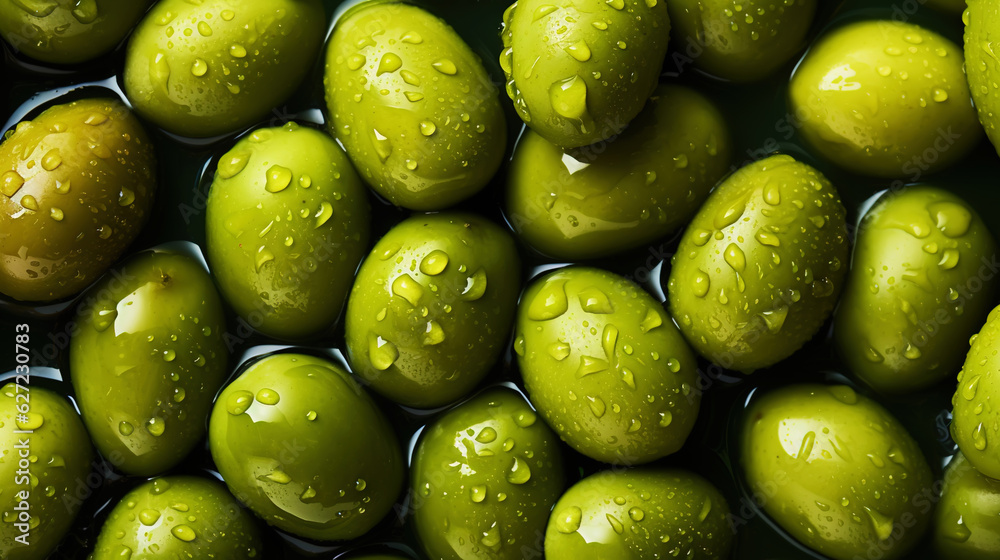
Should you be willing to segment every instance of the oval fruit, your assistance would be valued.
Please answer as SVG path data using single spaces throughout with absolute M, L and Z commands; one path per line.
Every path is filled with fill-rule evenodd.
M 328 135 L 290 122 L 282 127 L 255 130 L 222 156 L 208 197 L 206 222 L 208 257 L 223 294 L 240 316 L 259 331 L 276 338 L 299 339 L 327 330 L 339 317 L 358 266 L 368 245 L 370 218 L 366 192 L 342 149 Z
M 791 60 L 803 47 L 817 8 L 817 0 L 794 0 L 777 3 L 770 0 L 670 0 L 667 4 L 675 35 L 679 37 L 682 45 L 690 46 L 694 65 L 715 76 L 736 82 L 749 82 L 764 78 Z
M 915 179 L 944 168 L 964 157 L 979 141 L 981 134 L 963 70 L 963 54 L 959 47 L 943 36 L 913 24 L 893 21 L 864 21 L 846 25 L 820 38 L 797 68 L 791 80 L 790 93 L 792 111 L 802 123 L 801 134 L 820 154 L 847 170 L 877 177 Z
M 545 535 L 545 554 L 549 560 L 577 560 L 583 558 L 599 558 L 603 560 L 626 560 L 642 558 L 728 558 L 735 537 L 727 519 L 730 509 L 722 494 L 709 482 L 695 474 L 679 470 L 636 469 L 632 470 L 599 472 L 580 481 L 565 493 L 554 508 Z
M 0 292 L 18 300 L 51 301 L 71 296 L 84 289 L 112 265 L 137 236 L 151 209 L 156 183 L 156 161 L 153 147 L 138 121 L 121 102 L 109 99 L 87 99 L 48 108 L 33 120 L 19 123 L 0 145 L 0 229 Z
M 60 64 L 73 64 L 91 60 L 113 49 L 126 35 L 143 14 L 151 0 L 103 0 L 99 3 L 95 0 L 56 0 L 45 2 L 15 0 L 0 3 L 0 35 L 17 50 L 32 58 L 45 62 Z
M 993 309 L 979 332 L 970 339 L 971 346 L 962 369 L 958 375 L 958 385 L 952 398 L 953 418 L 950 428 L 952 437 L 970 463 L 983 474 L 992 478 L 1000 479 L 1000 410 L 991 403 L 1000 401 L 1000 358 L 996 353 L 1000 336 L 1000 307 Z
M 1000 6 L 990 0 L 968 0 L 968 8 L 962 17 L 965 23 L 964 49 L 968 82 L 974 104 L 978 111 L 978 118 L 995 148 L 1000 152 L 1000 130 L 997 125 L 1000 124 L 1000 91 L 992 86 L 1000 79 L 1000 62 L 992 49 L 1000 30 Z M 960 0 L 941 0 L 957 4 L 961 3 Z
M 549 142 L 564 148 L 585 146 L 616 136 L 637 116 L 656 87 L 660 70 L 669 43 L 670 21 L 665 2 L 653 0 L 578 0 L 556 5 L 546 0 L 518 0 L 505 11 L 502 36 L 504 49 L 499 61 L 507 79 L 507 92 L 522 120 Z
M 521 281 L 520 262 L 513 239 L 497 225 L 471 214 L 444 214 L 414 216 L 392 228 L 376 245 L 359 270 L 348 302 L 345 331 L 349 359 L 355 373 L 368 381 L 376 392 L 407 406 L 428 408 L 447 404 L 469 393 L 495 364 L 508 338 Z
M 73 407 L 64 397 L 38 386 L 20 385 L 10 382 L 0 389 L 0 496 L 0 556 L 6 560 L 34 560 L 48 557 L 71 527 L 82 503 L 78 498 L 81 487 L 88 490 L 84 483 L 91 471 L 93 452 L 84 426 Z M 19 434 L 14 431 L 30 431 L 30 434 Z M 30 338 L 32 333 L 22 333 Z
M 601 151 L 585 148 L 563 151 L 529 129 L 521 137 L 512 160 L 507 193 L 507 218 L 521 238 L 538 251 L 553 258 L 574 260 L 606 256 L 625 249 L 645 244 L 670 234 L 687 222 L 708 195 L 709 191 L 728 169 L 731 150 L 730 136 L 723 117 L 709 100 L 693 90 L 672 86 L 660 86 L 632 127 Z
M 234 560 L 247 560 L 258 557 L 262 552 L 262 545 L 255 522 L 223 485 L 215 481 L 187 476 L 171 476 L 151 480 L 140 485 L 125 495 L 112 510 L 99 535 L 91 560 L 101 560 L 171 558 L 222 558 Z
M 922 538 L 933 505 L 932 475 L 920 449 L 902 425 L 877 403 L 856 393 L 849 386 L 795 385 L 773 390 L 755 398 L 746 412 L 740 460 L 751 492 L 767 497 L 762 508 L 789 534 L 813 550 L 836 560 L 850 560 L 875 554 L 888 560 L 901 557 Z
M 987 477 L 975 470 L 959 452 L 951 459 L 944 476 L 944 485 L 936 511 L 934 526 L 934 543 L 942 558 L 969 560 L 990 560 L 1000 556 L 1000 481 Z
M 326 18 L 319 0 L 257 0 L 235 4 L 227 0 L 206 0 L 194 3 L 183 0 L 162 0 L 157 2 L 137 27 L 129 42 L 123 77 L 125 92 L 139 114 L 169 132 L 190 137 L 206 137 L 229 133 L 245 127 L 262 118 L 294 92 L 310 68 L 322 44 Z
M 687 229 L 674 256 L 668 284 L 669 306 L 687 340 L 701 355 L 726 368 L 748 372 L 771 365 L 789 356 L 816 333 L 833 309 L 848 265 L 848 244 L 844 209 L 837 191 L 819 171 L 786 155 L 776 155 L 741 168 L 717 187 Z
M 868 212 L 861 222 L 846 288 L 836 315 L 834 334 L 839 353 L 855 375 L 879 391 L 899 393 L 922 389 L 952 375 L 961 365 L 963 356 L 960 350 L 982 324 L 998 292 L 998 286 L 986 265 L 997 250 L 995 240 L 975 210 L 955 195 L 934 187 L 913 187 L 904 191 L 887 193 Z
M 446 22 L 415 6 L 401 3 L 367 2 L 347 12 L 337 23 L 328 48 L 324 81 L 333 134 L 340 139 L 361 175 L 377 192 L 396 205 L 415 210 L 439 210 L 475 194 L 490 181 L 502 161 L 506 144 L 506 125 L 497 92 L 480 60 Z
M 524 293 L 518 311 L 515 350 L 529 396 L 549 425 L 573 448 L 587 456 L 608 463 L 634 465 L 649 462 L 679 450 L 693 427 L 699 410 L 701 394 L 695 387 L 697 379 L 697 361 L 663 307 L 635 284 L 615 274 L 592 268 L 566 268 L 547 274 L 530 285 Z
M 299 354 L 273 354 L 250 364 L 218 397 L 210 419 L 209 448 L 220 473 L 233 494 L 269 524 L 299 537 L 325 541 L 357 538 L 370 530 L 390 511 L 402 489 L 405 465 L 396 435 L 381 411 L 347 372 L 327 360 Z
M 428 557 L 453 560 L 482 558 L 520 560 L 526 557 L 525 548 L 530 549 L 538 535 L 544 532 L 549 513 L 565 485 L 558 439 L 519 394 L 506 388 L 489 390 L 447 412 L 423 432 L 413 458 L 412 482 L 414 491 L 411 503 L 417 532 Z
M 211 279 L 200 263 L 185 255 L 168 252 L 144 252 L 100 280 L 89 293 L 88 305 L 80 307 L 70 341 L 70 368 L 72 381 L 86 427 L 101 454 L 116 457 L 115 467 L 128 474 L 147 476 L 165 471 L 176 465 L 200 442 L 205 434 L 205 424 L 215 395 L 226 377 L 228 351 L 223 339 L 226 325 L 223 307 Z

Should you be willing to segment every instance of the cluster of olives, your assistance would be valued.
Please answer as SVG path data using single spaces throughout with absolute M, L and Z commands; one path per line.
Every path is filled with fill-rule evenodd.
M 901 558 L 926 541 L 943 558 L 997 558 L 1000 552 L 1000 326 L 997 242 L 974 206 L 949 189 L 904 181 L 946 169 L 968 157 L 986 135 L 1000 151 L 1000 6 L 985 0 L 920 0 L 949 18 L 964 11 L 965 47 L 904 17 L 858 18 L 823 31 L 798 63 L 784 95 L 804 148 L 731 167 L 740 136 L 707 93 L 663 77 L 672 48 L 698 47 L 691 64 L 725 88 L 760 82 L 793 63 L 825 7 L 813 0 L 519 0 L 505 9 L 489 64 L 436 12 L 402 1 L 366 0 L 339 11 L 327 38 L 328 11 L 321 0 L 0 0 L 0 34 L 22 63 L 63 70 L 121 53 L 120 95 L 57 98 L 37 112 L 18 116 L 0 144 L 0 293 L 25 346 L 45 336 L 28 328 L 54 308 L 69 335 L 64 364 L 73 399 L 28 382 L 30 367 L 12 371 L 0 393 L 0 559 L 47 559 L 70 532 L 87 497 L 76 492 L 100 461 L 135 483 L 100 508 L 101 528 L 84 545 L 91 558 L 277 558 L 262 521 L 287 541 L 322 543 L 364 539 L 396 515 L 427 559 L 731 558 L 748 515 L 727 497 L 729 483 L 672 462 L 705 419 L 712 381 L 705 367 L 762 377 L 828 331 L 849 383 L 790 383 L 749 392 L 733 426 L 737 445 L 724 459 L 755 508 L 806 553 L 844 560 Z M 187 188 L 163 181 L 165 143 L 222 148 L 208 157 L 203 239 L 151 247 L 142 235 L 164 209 L 164 190 Z M 880 402 L 943 386 L 954 393 L 950 434 L 958 448 L 940 481 L 922 446 Z M 676 249 L 652 287 L 607 270 L 601 260 L 675 236 Z M 853 224 L 836 184 L 809 162 L 814 155 L 841 173 L 893 182 Z M 277 105 L 320 82 L 308 77 L 320 60 L 325 118 L 260 125 Z M 505 225 L 470 205 L 501 180 Z M 263 340 L 298 345 L 238 354 L 247 338 L 234 325 Z M 212 477 L 181 472 L 200 447 L 207 449 Z M 405 558 L 397 548 L 349 550 L 343 558 Z M 424 420 L 407 451 L 399 416 Z M 495 376 L 505 363 L 517 369 L 513 382 Z M 382 230 L 378 212 L 398 216 Z

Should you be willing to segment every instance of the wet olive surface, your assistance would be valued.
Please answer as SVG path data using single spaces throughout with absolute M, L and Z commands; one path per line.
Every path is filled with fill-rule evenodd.
M 911 433 L 928 460 L 935 480 L 941 479 L 943 463 L 956 449 L 947 432 L 956 377 L 901 398 L 878 396 L 854 380 L 831 344 L 829 320 L 813 340 L 785 361 L 747 377 L 700 361 L 702 402 L 698 421 L 682 450 L 652 465 L 691 469 L 720 488 L 734 513 L 738 532 L 733 557 L 752 559 L 822 558 L 790 538 L 754 504 L 740 473 L 738 454 L 743 410 L 756 392 L 791 383 L 828 382 L 848 383 L 885 406 Z M 715 101 L 730 125 L 734 149 L 732 169 L 779 151 L 820 169 L 838 189 L 848 213 L 849 231 L 873 194 L 910 183 L 926 183 L 953 191 L 978 210 L 991 231 L 1000 233 L 1000 215 L 993 210 L 999 200 L 993 185 L 1000 170 L 1000 158 L 985 139 L 958 166 L 926 177 L 917 164 L 901 182 L 861 177 L 843 172 L 805 148 L 787 100 L 788 79 L 801 57 L 797 56 L 764 82 L 747 85 L 726 84 L 692 69 L 690 62 L 698 47 L 673 40 L 660 82 L 687 84 Z M 318 56 L 312 69 L 293 97 L 273 110 L 267 119 L 237 134 L 189 143 L 144 122 L 154 141 L 159 162 L 159 188 L 152 217 L 126 254 L 171 242 L 189 254 L 204 252 L 206 196 L 217 161 L 243 135 L 260 126 L 278 126 L 290 120 L 321 129 L 325 120 L 322 56 Z M 52 105 L 95 96 L 120 98 L 124 48 L 95 61 L 71 68 L 44 66 L 21 59 L 6 43 L 0 91 L 6 109 L 4 131 Z M 73 397 L 68 364 L 69 335 L 78 299 L 33 307 L 6 300 L 0 303 L 0 332 L 13 334 L 16 323 L 31 325 L 32 383 Z M 394 552 L 420 557 L 404 494 L 398 505 L 375 529 L 356 541 L 336 544 L 309 543 L 268 528 L 261 521 L 266 558 L 348 558 L 356 554 Z M 53 558 L 83 558 L 93 547 L 102 524 L 119 499 L 147 479 L 123 476 L 107 463 L 98 463 L 91 476 L 79 482 L 72 498 L 85 501 L 73 530 L 55 552 Z M 933 10 L 918 0 L 836 1 L 823 2 L 807 39 L 811 42 L 825 29 L 872 17 L 904 20 L 932 29 L 960 45 L 963 39 L 961 17 Z M 481 58 L 494 83 L 504 84 L 498 59 L 503 46 L 498 31 L 507 3 L 501 0 L 467 2 L 436 0 L 417 3 L 446 19 Z M 680 239 L 680 233 L 668 239 L 585 264 L 610 270 L 636 280 L 662 303 L 670 259 Z M 507 223 L 502 211 L 507 163 L 523 126 L 508 99 L 500 98 L 509 127 L 504 167 L 482 191 L 454 209 L 479 213 L 500 224 Z M 259 335 L 227 308 L 231 372 L 253 356 L 289 348 L 280 341 Z M 371 393 L 392 423 L 408 456 L 419 430 L 443 412 L 408 410 Z M 331 357 L 346 366 L 343 327 L 336 331 L 294 347 L 296 351 Z M 410 213 L 392 207 L 369 192 L 374 217 L 370 246 Z M 522 388 L 512 350 L 512 333 L 505 354 L 478 389 L 501 383 Z M 562 445 L 568 485 L 607 467 Z M 205 441 L 169 474 L 217 475 Z M 548 261 L 521 245 L 525 281 L 545 270 L 566 264 Z M 0 369 L 13 368 L 13 345 L 4 343 L 0 352 Z M 930 548 L 930 530 L 910 557 L 928 558 Z M 329 21 L 344 11 L 339 1 L 325 1 Z M 0 375 L 0 384 L 13 377 L 13 372 Z M 991 308 L 998 302 L 979 302 Z

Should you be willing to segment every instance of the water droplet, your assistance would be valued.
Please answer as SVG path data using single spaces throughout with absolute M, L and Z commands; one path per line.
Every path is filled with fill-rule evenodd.
M 886 541 L 890 536 L 893 529 L 893 523 L 892 519 L 866 506 L 862 506 L 869 517 L 875 530 L 877 536 L 880 541 Z
M 628 512 L 629 516 L 633 521 L 638 522 L 643 520 L 645 515 L 642 509 L 635 507 L 631 507 Z
M 31 195 L 25 195 L 20 199 L 20 204 L 23 208 L 34 211 L 38 211 L 38 207 L 37 200 Z
M 660 427 L 668 427 L 672 422 L 673 417 L 671 411 L 666 411 L 659 413 L 660 418 L 659 423 Z
M 470 488 L 470 498 L 472 502 L 477 503 L 481 503 L 486 499 L 488 490 L 486 486 L 482 485 L 478 485 Z
M 568 300 L 564 288 L 565 280 L 546 282 L 540 289 L 531 302 L 528 309 L 528 318 L 534 321 L 546 321 L 559 317 L 568 310 Z
M 16 171 L 8 171 L 0 175 L 0 192 L 9 197 L 11 197 L 23 186 L 24 180 Z
M 592 54 L 587 42 L 581 39 L 565 48 L 566 52 L 575 59 L 580 62 L 585 62 L 591 59 Z
M 973 446 L 979 451 L 984 451 L 988 445 L 985 428 L 983 423 L 979 423 L 972 433 Z
M 724 258 L 728 265 L 737 272 L 743 272 L 746 267 L 746 260 L 745 255 L 741 248 L 734 243 L 730 243 L 726 249 L 724 254 Z
M 208 70 L 208 66 L 205 60 L 198 58 L 193 61 L 190 70 L 191 74 L 197 77 L 201 77 L 205 75 Z
M 428 321 L 426 324 L 426 328 L 423 339 L 423 343 L 425 346 L 436 345 L 444 341 L 446 337 L 445 333 L 441 326 L 435 321 Z
M 273 165 L 267 170 L 266 177 L 265 190 L 272 193 L 277 193 L 287 188 L 291 182 L 292 177 L 292 173 L 289 169 L 279 165 Z
M 602 418 L 606 411 L 606 405 L 604 401 L 599 397 L 592 396 L 588 396 L 587 399 L 589 402 L 589 406 L 593 414 L 597 418 Z
M 229 51 L 230 55 L 235 58 L 244 58 L 247 54 L 245 47 L 239 44 L 234 44 L 230 46 Z
M 614 531 L 619 535 L 624 532 L 624 528 L 622 524 L 615 516 L 610 513 L 606 513 L 606 518 L 609 523 Z
M 134 432 L 134 428 L 132 424 L 126 421 L 119 422 L 119 433 L 124 436 L 129 436 Z
M 437 129 L 436 125 L 430 121 L 423 121 L 419 123 L 419 128 L 422 135 L 428 137 L 433 135 L 436 133 Z
M 395 344 L 384 339 L 381 336 L 371 337 L 369 348 L 369 353 L 372 366 L 379 371 L 383 371 L 389 368 L 399 357 L 399 352 Z
M 561 361 L 568 357 L 571 351 L 570 345 L 561 341 L 557 341 L 547 346 L 547 351 L 550 356 L 557 361 Z
M 570 534 L 578 530 L 580 526 L 582 518 L 582 512 L 580 508 L 575 506 L 569 506 L 558 513 L 555 520 L 557 530 L 561 533 Z
M 591 287 L 581 291 L 579 294 L 579 302 L 582 309 L 586 312 L 594 314 L 609 314 L 615 312 L 606 294 L 596 288 Z
M 165 429 L 165 421 L 161 418 L 157 417 L 153 417 L 146 421 L 145 425 L 146 429 L 149 433 L 155 437 L 159 437 L 164 433 Z
M 255 396 L 249 391 L 243 390 L 239 390 L 231 393 L 227 400 L 227 411 L 232 415 L 242 415 L 252 404 Z
M 789 307 L 785 306 L 779 306 L 779 307 L 761 313 L 761 316 L 765 323 L 769 332 L 772 334 L 778 334 L 787 318 Z
M 64 213 L 61 209 L 53 206 L 50 210 L 50 217 L 57 222 L 61 222 L 64 218 Z
M 391 291 L 392 295 L 401 297 L 407 301 L 410 305 L 414 307 L 418 306 L 420 300 L 423 295 L 424 291 L 422 286 L 408 274 L 404 273 L 397 277 L 391 284 Z
M 939 88 L 935 88 L 932 92 L 932 97 L 934 101 L 939 103 L 947 101 L 949 97 L 947 91 L 943 89 Z
M 965 399 L 970 401 L 974 399 L 977 393 L 978 388 L 980 381 L 980 376 L 976 375 L 963 384 L 962 389 L 962 395 Z
M 467 278 L 465 287 L 460 295 L 461 299 L 468 301 L 476 301 L 483 297 L 487 287 L 487 278 L 484 270 L 480 268 L 471 276 Z
M 439 72 L 443 74 L 450 75 L 455 75 L 457 72 L 457 68 L 455 64 L 451 61 L 447 59 L 442 59 L 432 63 L 432 67 Z
M 182 402 L 186 398 L 186 393 L 185 389 L 181 387 L 178 387 L 174 389 L 173 401 L 178 403 Z
M 42 167 L 47 171 L 52 171 L 58 168 L 62 164 L 62 159 L 59 153 L 58 149 L 52 149 L 43 156 L 41 163 Z
M 587 89 L 586 82 L 578 76 L 574 76 L 554 83 L 549 89 L 550 101 L 554 111 L 559 115 L 566 118 L 580 121 L 588 116 L 587 107 Z
M 259 402 L 266 405 L 276 405 L 280 400 L 280 395 L 274 390 L 267 388 L 262 388 L 256 393 L 255 399 Z
M 518 413 L 513 416 L 515 423 L 522 428 L 527 428 L 533 426 L 538 418 L 533 411 L 527 410 Z
M 710 279 L 707 273 L 699 269 L 696 271 L 692 280 L 692 291 L 697 297 L 702 298 L 706 296 L 710 287 Z
M 449 256 L 444 251 L 438 250 L 434 250 L 422 259 L 420 265 L 420 271 L 426 275 L 435 276 L 441 274 L 445 269 L 449 263 Z
M 159 511 L 152 509 L 145 509 L 139 513 L 138 517 L 141 523 L 146 526 L 154 526 L 159 519 L 161 515 Z
M 949 238 L 957 238 L 963 236 L 968 232 L 972 219 L 972 214 L 968 209 L 960 205 L 950 202 L 939 202 L 929 205 L 928 210 L 937 228 Z

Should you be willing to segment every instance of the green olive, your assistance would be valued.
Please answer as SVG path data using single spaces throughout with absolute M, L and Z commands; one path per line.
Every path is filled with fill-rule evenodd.
M 520 285 L 520 261 L 511 235 L 493 223 L 474 215 L 446 213 L 413 217 L 395 226 L 379 241 L 360 268 L 348 302 L 345 329 L 348 357 L 355 372 L 371 384 L 372 389 L 403 405 L 427 408 L 448 404 L 469 393 L 494 366 L 508 338 Z
M 818 331 L 833 309 L 847 270 L 848 248 L 845 214 L 838 192 L 819 171 L 786 155 L 776 155 L 741 168 L 716 188 L 687 229 L 674 256 L 667 289 L 671 310 L 686 338 L 701 355 L 726 368 L 748 372 L 777 363 L 792 354 Z
M 950 428 L 952 436 L 966 458 L 975 468 L 988 477 L 1000 479 L 1000 410 L 991 403 L 1000 401 L 1000 358 L 997 354 L 998 340 L 1000 336 L 1000 307 L 993 309 L 979 332 L 970 339 L 971 346 L 962 369 L 958 375 L 958 385 L 952 398 L 953 410 L 953 420 Z
M 397 439 L 386 418 L 367 394 L 347 372 L 327 360 L 299 354 L 274 354 L 253 362 L 220 394 L 212 411 L 209 428 L 209 446 L 216 466 L 232 493 L 269 524 L 298 536 L 322 541 L 358 538 L 376 525 L 391 509 L 402 489 L 405 465 Z
M 329 329 L 341 313 L 357 267 L 368 245 L 370 212 L 364 187 L 341 148 L 328 135 L 290 122 L 282 127 L 255 130 L 222 156 L 207 201 L 207 242 L 209 259 L 223 294 L 244 320 L 266 335 L 287 339 L 303 338 Z
M 228 560 L 246 560 L 258 557 L 263 550 L 255 522 L 223 485 L 215 481 L 189 476 L 170 476 L 145 482 L 125 495 L 112 510 L 99 535 L 94 552 L 87 560 L 153 560 L 163 558 L 224 558 Z
M 545 535 L 545 557 L 551 560 L 575 560 L 584 559 L 619 560 L 682 558 L 696 560 L 727 558 L 735 538 L 728 521 L 730 509 L 722 494 L 709 482 L 695 474 L 680 470 L 636 469 L 632 470 L 600 472 L 582 480 L 572 487 L 561 497 L 553 510 Z
M 658 302 L 633 283 L 617 275 L 593 268 L 566 268 L 548 274 L 532 283 L 524 292 L 518 311 L 515 350 L 522 375 L 533 403 L 550 426 L 573 448 L 591 458 L 614 464 L 634 465 L 649 462 L 677 451 L 683 445 L 697 417 L 702 394 L 696 389 L 697 361 L 674 324 Z
M 985 476 L 974 469 L 959 452 L 951 460 L 945 473 L 941 498 L 936 510 L 934 529 L 934 543 L 942 558 L 957 560 L 990 560 L 1000 556 L 1000 481 Z
M 686 48 L 690 45 L 694 64 L 705 71 L 718 77 L 736 82 L 749 82 L 764 78 L 786 63 L 802 49 L 817 8 L 817 0 L 796 0 L 777 2 L 770 0 L 669 0 L 667 4 L 675 33 Z
M 943 169 L 965 156 L 978 142 L 981 136 L 964 71 L 962 50 L 947 38 L 914 24 L 886 20 L 851 23 L 825 35 L 810 50 L 793 75 L 790 87 L 792 111 L 801 123 L 801 134 L 818 152 L 841 167 L 857 173 L 886 178 L 916 177 Z
M 505 152 L 507 130 L 497 91 L 478 58 L 446 22 L 415 6 L 392 2 L 365 2 L 345 14 L 337 23 L 328 48 L 324 81 L 332 133 L 342 142 L 360 174 L 377 192 L 396 205 L 415 210 L 439 210 L 467 198 L 482 189 L 496 173 Z
M 82 504 L 79 500 L 80 488 L 90 491 L 85 481 L 90 473 L 93 453 L 87 433 L 77 413 L 65 398 L 46 389 L 21 383 L 7 383 L 0 391 L 0 517 L 0 556 L 6 560 L 36 560 L 45 558 L 53 551 L 70 528 Z M 24 335 L 40 342 L 42 335 L 25 331 Z
M 693 90 L 674 86 L 660 86 L 630 129 L 599 152 L 589 147 L 564 151 L 528 129 L 521 138 L 512 160 L 507 193 L 507 217 L 520 237 L 542 253 L 558 259 L 583 259 L 609 255 L 621 250 L 651 242 L 672 233 L 688 221 L 708 195 L 709 191 L 728 169 L 732 145 L 725 120 L 711 102 Z
M 994 147 L 1000 152 L 1000 130 L 997 125 L 1000 124 L 1000 91 L 992 85 L 1000 79 L 1000 63 L 994 50 L 994 42 L 1000 30 L 1000 5 L 989 0 L 968 0 L 968 8 L 963 17 L 965 23 L 964 48 L 968 81 L 974 103 L 981 123 Z M 962 0 L 941 0 L 958 4 Z
M 84 421 L 98 450 L 106 457 L 115 456 L 114 466 L 125 473 L 146 476 L 164 472 L 177 464 L 202 440 L 213 397 L 226 378 L 228 353 L 223 337 L 226 325 L 221 302 L 210 277 L 201 264 L 183 254 L 167 252 L 145 252 L 109 273 L 89 291 L 74 321 L 70 343 L 70 365 L 71 377 Z
M 88 61 L 108 52 L 118 45 L 149 6 L 151 0 L 13 0 L 0 3 L 0 35 L 16 49 L 30 57 L 40 61 L 59 64 L 73 64 Z
M 17 300 L 50 301 L 71 296 L 84 289 L 112 265 L 137 236 L 151 209 L 156 183 L 156 162 L 153 147 L 138 121 L 121 102 L 109 99 L 87 99 L 48 108 L 33 120 L 20 122 L 13 133 L 8 133 L 0 147 L 0 194 L 0 292 Z
M 226 0 L 162 0 L 157 2 L 139 24 L 129 42 L 123 75 L 125 92 L 139 114 L 169 132 L 190 137 L 206 137 L 229 133 L 245 127 L 262 118 L 294 92 L 310 68 L 322 44 L 326 18 L 320 0 L 247 0 L 237 3 Z
M 451 560 L 498 559 L 520 560 L 527 557 L 525 547 L 530 548 L 538 535 L 544 532 L 550 510 L 565 486 L 558 440 L 520 395 L 510 389 L 491 389 L 454 408 L 438 419 L 423 432 L 413 458 L 412 485 L 415 490 L 411 501 L 416 529 L 428 557 Z
M 964 343 L 981 326 L 999 290 L 987 265 L 997 250 L 994 238 L 973 208 L 952 193 L 936 188 L 923 186 L 886 194 L 868 212 L 861 223 L 847 284 L 837 312 L 834 331 L 837 347 L 853 373 L 879 391 L 899 393 L 922 389 L 952 375 L 962 364 Z
M 669 43 L 670 21 L 665 2 L 656 0 L 574 0 L 556 4 L 548 0 L 518 0 L 505 11 L 502 36 L 504 49 L 500 57 L 500 64 L 507 78 L 507 91 L 521 119 L 538 134 L 558 147 L 571 148 L 593 144 L 620 134 L 639 113 L 657 85 L 660 70 Z
M 858 394 L 848 386 L 794 385 L 767 392 L 753 400 L 745 414 L 740 461 L 755 500 L 789 534 L 813 550 L 836 560 L 853 560 L 859 557 L 891 560 L 902 556 L 922 539 L 936 497 L 932 490 L 932 474 L 920 449 L 902 425 L 876 402 Z

